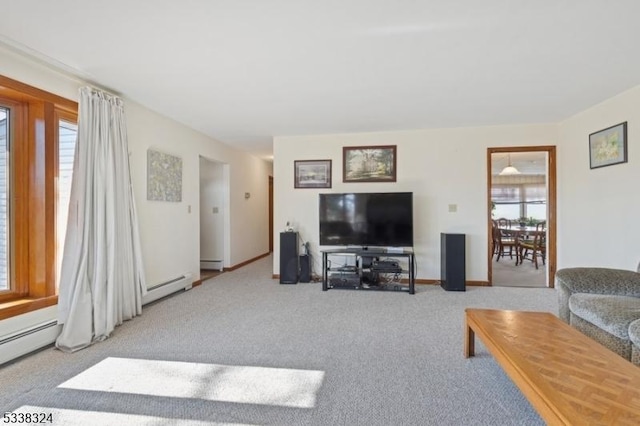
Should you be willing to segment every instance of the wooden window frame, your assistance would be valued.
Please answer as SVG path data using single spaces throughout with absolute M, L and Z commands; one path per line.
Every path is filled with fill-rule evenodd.
M 58 128 L 59 118 L 77 122 L 78 103 L 73 101 L 0 75 L 0 101 L 11 109 L 11 196 L 9 204 L 11 209 L 10 259 L 11 265 L 10 290 L 0 292 L 0 320 L 57 304 L 56 283 L 56 228 Z

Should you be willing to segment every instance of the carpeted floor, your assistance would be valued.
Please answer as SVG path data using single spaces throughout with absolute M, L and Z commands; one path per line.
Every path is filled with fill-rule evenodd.
M 205 281 L 201 286 L 145 307 L 143 315 L 117 328 L 110 339 L 71 355 L 49 348 L 0 368 L 0 406 L 3 410 L 51 413 L 55 424 L 190 425 L 218 424 L 327 425 L 500 425 L 545 424 L 481 344 L 477 344 L 475 358 L 463 358 L 463 314 L 465 307 L 476 307 L 557 312 L 556 291 L 545 288 L 468 287 L 466 292 L 446 292 L 438 286 L 417 286 L 417 294 L 339 290 L 321 291 L 321 283 L 282 285 L 271 279 L 272 260 L 269 256 L 240 269 Z
M 546 287 L 547 266 L 540 264 L 537 270 L 532 262 L 526 261 L 520 265 L 515 265 L 515 260 L 506 256 L 497 262 L 492 258 L 492 285 L 496 286 L 517 287 Z

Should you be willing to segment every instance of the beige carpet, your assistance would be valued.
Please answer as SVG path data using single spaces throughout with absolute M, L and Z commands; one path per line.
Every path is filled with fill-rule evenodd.
M 414 296 L 406 293 L 341 290 L 322 291 L 320 283 L 281 285 L 271 278 L 274 259 L 266 257 L 236 270 L 219 275 L 193 289 L 145 306 L 142 315 L 117 327 L 109 339 L 69 355 L 51 347 L 0 368 L 0 406 L 4 412 L 51 413 L 53 425 L 105 426 L 122 425 L 186 426 L 241 425 L 313 426 L 540 425 L 545 424 L 481 342 L 476 342 L 476 357 L 469 359 L 463 357 L 464 313 L 466 307 L 557 312 L 557 293 L 547 288 L 469 287 L 466 292 L 448 292 L 435 285 L 419 285 Z
M 515 266 L 515 256 L 513 260 L 507 256 L 501 258 L 499 262 L 495 262 L 495 257 L 492 262 L 492 277 L 494 286 L 517 287 L 547 287 L 546 277 L 547 273 L 546 265 L 539 264 L 539 269 L 536 269 L 532 262 L 526 261 L 521 265 Z

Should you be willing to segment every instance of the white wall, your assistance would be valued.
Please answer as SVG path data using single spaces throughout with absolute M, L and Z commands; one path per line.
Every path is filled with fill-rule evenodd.
M 272 171 L 272 164 L 221 143 L 125 98 L 124 99 L 128 133 L 133 188 L 140 224 L 140 230 L 145 269 L 148 287 L 190 272 L 194 278 L 199 277 L 199 156 L 229 164 L 230 253 L 227 266 L 233 266 L 268 252 L 268 178 Z M 78 100 L 78 89 L 86 83 L 53 70 L 0 45 L 0 74 L 72 100 Z M 149 147 L 181 157 L 183 162 L 182 202 L 175 203 L 151 201 L 146 201 L 146 155 Z M 42 312 L 36 312 L 0 322 L 0 336 L 32 325 L 42 321 Z M 55 319 L 55 309 L 46 309 L 47 316 Z M 245 201 L 244 192 L 251 192 L 251 198 Z
M 635 269 L 640 259 L 640 197 L 638 191 L 640 179 L 640 86 L 623 93 L 562 122 L 559 126 L 558 173 L 558 267 L 583 266 L 597 266 Z M 628 121 L 628 163 L 590 169 L 588 140 L 589 134 L 624 121 Z
M 557 125 L 524 125 L 471 128 L 440 129 L 373 133 L 287 137 L 274 138 L 274 183 L 275 187 L 274 228 L 276 235 L 283 230 L 287 221 L 292 222 L 304 241 L 310 242 L 314 273 L 321 273 L 318 243 L 318 194 L 322 192 L 379 192 L 410 191 L 414 192 L 414 246 L 419 269 L 417 278 L 422 279 L 440 279 L 440 232 L 458 232 L 466 234 L 467 280 L 487 281 L 487 161 L 487 147 L 556 145 Z M 358 145 L 397 145 L 397 183 L 342 183 L 342 147 Z M 294 160 L 332 159 L 332 189 L 294 189 Z M 274 238 L 274 275 L 279 273 L 279 238 Z M 457 213 L 448 213 L 449 204 L 457 204 Z
M 152 286 L 189 272 L 199 277 L 200 235 L 199 215 L 200 207 L 199 176 L 200 155 L 229 165 L 230 181 L 229 205 L 230 217 L 230 248 L 228 268 L 268 252 L 268 177 L 271 172 L 271 165 L 263 160 L 227 146 L 128 100 L 125 104 L 132 169 L 132 177 L 137 206 L 141 224 L 140 228 L 148 285 Z M 182 202 L 172 203 L 146 200 L 146 152 L 150 148 L 181 157 L 183 162 Z M 250 199 L 244 200 L 245 191 L 252 194 Z

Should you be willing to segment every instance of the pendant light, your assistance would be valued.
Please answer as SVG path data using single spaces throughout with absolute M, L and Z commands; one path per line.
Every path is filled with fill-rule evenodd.
M 510 158 L 510 154 L 508 154 L 508 165 L 498 174 L 501 175 L 516 175 L 520 174 L 520 170 L 519 172 L 514 166 L 512 166 Z

